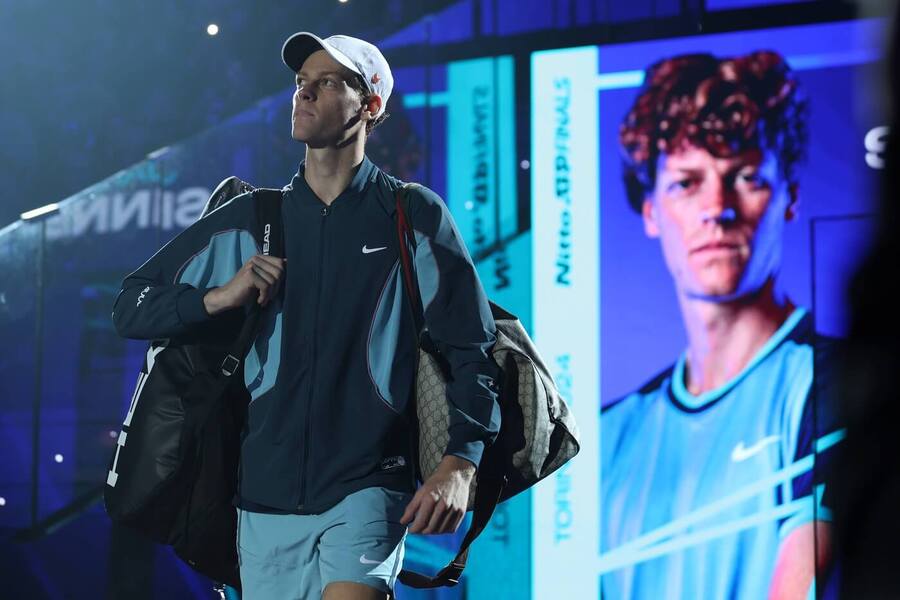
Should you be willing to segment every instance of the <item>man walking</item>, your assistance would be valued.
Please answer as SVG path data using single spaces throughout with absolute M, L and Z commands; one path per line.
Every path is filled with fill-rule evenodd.
M 427 331 L 449 367 L 450 442 L 437 472 L 414 492 L 408 411 L 415 365 L 414 320 L 406 302 L 395 218 L 395 193 L 402 183 L 374 166 L 365 156 L 366 135 L 386 117 L 385 108 L 394 83 L 390 68 L 377 47 L 348 36 L 319 37 L 303 31 L 288 38 L 281 54 L 296 78 L 292 118 L 292 137 L 306 144 L 306 158 L 285 190 L 282 209 L 286 258 L 263 256 L 251 232 L 255 217 L 250 194 L 239 196 L 191 226 L 125 279 L 112 316 L 119 334 L 134 338 L 194 338 L 215 330 L 217 322 L 254 300 L 266 308 L 265 325 L 245 359 L 245 382 L 251 397 L 241 450 L 238 545 L 244 594 L 248 600 L 289 598 L 366 599 L 389 595 L 401 566 L 406 531 L 429 534 L 455 531 L 464 516 L 469 487 L 484 448 L 497 434 L 500 419 L 495 390 L 497 368 L 488 354 L 495 338 L 494 322 L 472 261 L 442 200 L 431 191 L 417 186 L 411 194 L 408 213 L 416 238 L 415 267 Z

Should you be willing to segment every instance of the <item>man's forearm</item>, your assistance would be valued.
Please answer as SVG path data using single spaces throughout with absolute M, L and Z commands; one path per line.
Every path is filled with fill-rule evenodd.
M 809 591 L 814 584 L 817 572 L 823 572 L 830 563 L 831 553 L 831 524 L 820 520 L 800 525 L 788 534 L 780 545 L 769 591 L 769 600 L 806 600 L 809 596 Z
M 465 458 L 450 454 L 444 456 L 438 466 L 438 470 L 444 470 L 450 472 L 456 472 L 470 477 L 474 475 L 477 469 L 477 465 Z
M 210 315 L 205 311 L 203 299 L 206 291 L 186 284 L 160 285 L 147 281 L 128 281 L 115 301 L 112 318 L 115 329 L 123 337 L 134 339 L 157 339 L 177 336 L 186 333 L 193 325 L 207 321 Z
M 221 293 L 218 288 L 212 288 L 204 295 L 203 300 L 204 308 L 209 316 L 214 316 L 222 312 L 227 309 L 226 305 L 221 297 Z

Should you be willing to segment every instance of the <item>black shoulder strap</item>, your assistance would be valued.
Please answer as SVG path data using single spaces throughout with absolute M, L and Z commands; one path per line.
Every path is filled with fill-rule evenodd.
M 279 257 L 284 257 L 284 243 L 283 222 L 281 214 L 283 190 L 260 188 L 253 190 L 253 196 L 256 219 L 254 234 L 263 254 Z M 253 341 L 258 333 L 259 323 L 262 311 L 258 304 L 254 302 L 243 324 L 239 334 L 231 346 L 221 366 L 222 374 L 229 377 L 237 371 L 241 360 L 247 353 Z
M 402 583 L 410 587 L 422 589 L 457 585 L 467 562 L 470 546 L 485 528 L 500 501 L 506 481 L 493 457 L 485 455 L 477 474 L 477 485 L 471 524 L 455 557 L 433 577 L 404 569 L 397 576 Z M 397 226 L 406 293 L 416 319 L 416 332 L 422 331 L 420 303 L 421 301 L 414 269 L 413 257 L 416 247 L 414 230 L 407 216 L 409 212 L 409 191 L 412 184 L 406 184 L 396 191 Z M 415 347 L 420 347 L 417 334 Z
M 254 190 L 253 186 L 235 176 L 230 176 L 221 182 L 214 190 L 210 196 L 200 216 L 202 218 L 237 196 Z

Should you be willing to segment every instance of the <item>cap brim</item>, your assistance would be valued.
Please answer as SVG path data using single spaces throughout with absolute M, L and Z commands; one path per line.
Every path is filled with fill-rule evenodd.
M 295 73 L 299 71 L 306 60 L 311 54 L 319 50 L 324 50 L 339 63 L 353 72 L 361 75 L 359 70 L 348 57 L 319 37 L 309 32 L 298 32 L 289 37 L 285 42 L 282 49 L 282 58 L 284 63 Z

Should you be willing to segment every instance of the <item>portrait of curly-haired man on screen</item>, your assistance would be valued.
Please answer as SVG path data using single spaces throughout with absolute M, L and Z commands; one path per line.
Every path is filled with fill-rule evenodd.
M 675 290 L 689 345 L 669 368 L 603 410 L 601 444 L 602 476 L 601 551 L 620 565 L 601 577 L 604 594 L 612 598 L 807 598 L 818 570 L 828 565 L 829 513 L 821 501 L 823 489 L 813 475 L 812 464 L 838 437 L 824 401 L 830 341 L 816 335 L 811 314 L 787 297 L 779 280 L 784 230 L 796 218 L 800 193 L 799 176 L 807 146 L 808 102 L 786 61 L 776 52 L 760 51 L 727 59 L 696 53 L 661 60 L 647 70 L 644 84 L 620 126 L 619 138 L 624 164 L 624 181 L 630 206 L 640 216 L 646 236 L 658 242 Z

